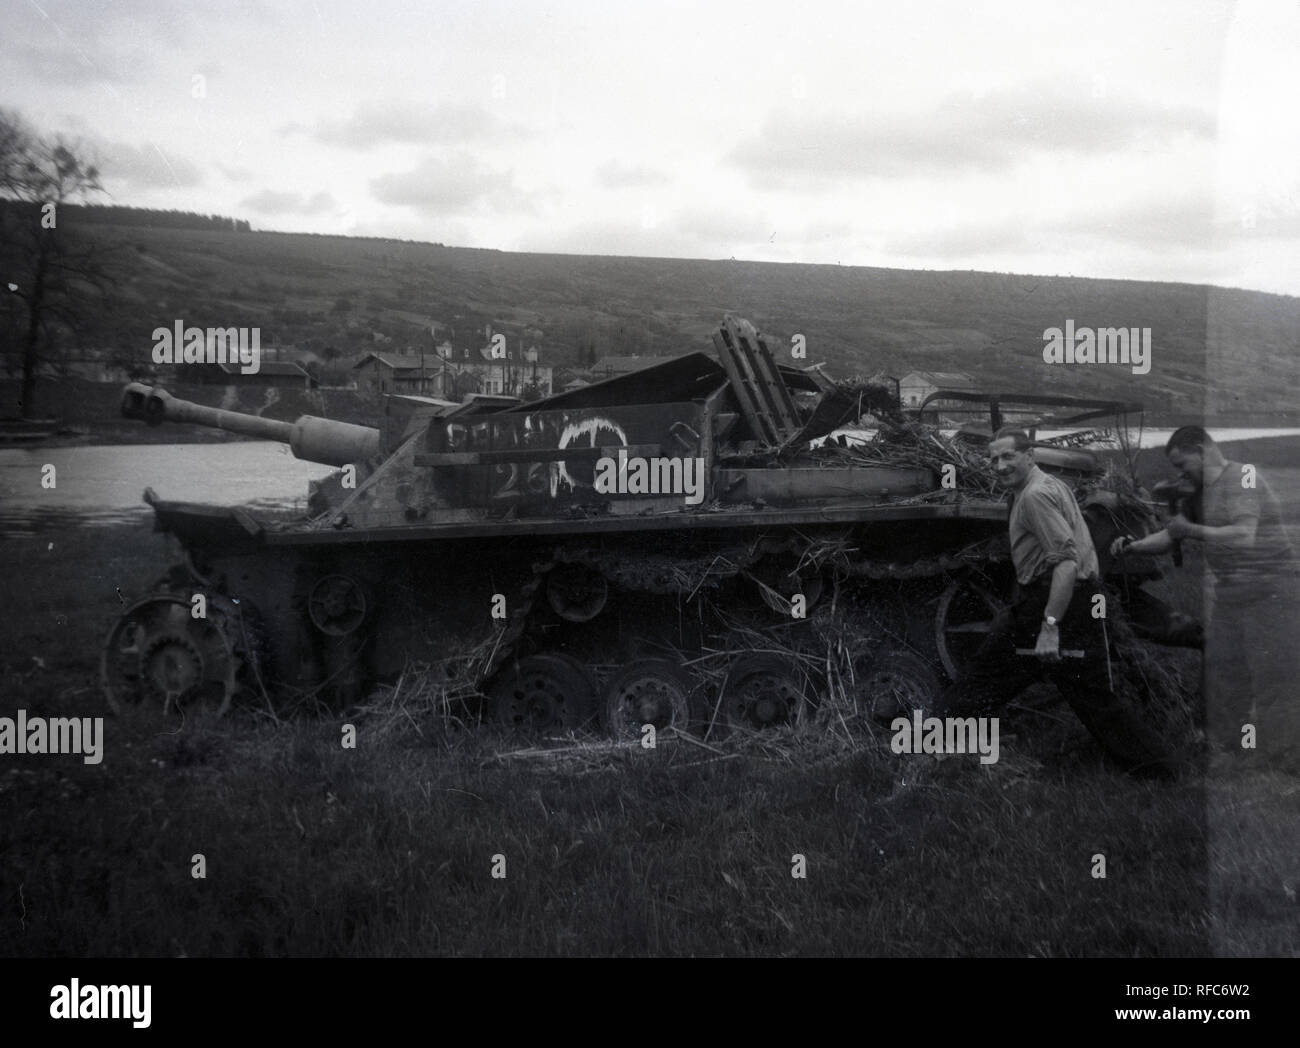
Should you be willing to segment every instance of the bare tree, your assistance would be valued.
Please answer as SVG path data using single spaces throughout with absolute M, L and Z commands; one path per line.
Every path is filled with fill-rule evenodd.
M 78 332 L 93 301 L 104 293 L 108 283 L 104 267 L 107 253 L 88 239 L 69 236 L 59 212 L 62 205 L 83 201 L 102 191 L 97 168 L 75 152 L 76 148 L 59 138 L 48 139 L 33 132 L 16 113 L 0 109 L 0 278 L 4 304 L 0 319 L 0 348 L 11 373 L 20 360 L 22 377 L 20 408 L 23 418 L 33 417 L 35 388 L 40 364 L 51 358 L 60 331 Z

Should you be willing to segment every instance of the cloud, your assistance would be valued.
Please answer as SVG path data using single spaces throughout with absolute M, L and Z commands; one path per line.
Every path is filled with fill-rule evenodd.
M 1280 191 L 1261 196 L 1258 201 L 1251 201 L 1241 206 L 1231 220 L 1243 238 L 1262 237 L 1289 239 L 1300 238 L 1300 193 Z
M 213 164 L 219 172 L 232 182 L 242 182 L 250 180 L 253 176 L 253 172 L 245 168 L 230 167 L 218 161 Z
M 1079 214 L 1054 224 L 1050 232 L 1067 236 L 1088 236 L 1134 245 L 1159 245 L 1163 247 L 1202 247 L 1211 243 L 1216 235 L 1214 197 L 1207 193 L 1193 194 L 1173 197 L 1166 194 L 1122 203 L 1108 210 Z
M 898 177 L 921 174 L 998 173 L 1036 154 L 1084 156 L 1111 153 L 1135 146 L 1150 150 L 1184 136 L 1202 140 L 1214 137 L 1214 118 L 1196 107 L 1158 104 L 1135 98 L 1094 97 L 1085 85 L 1072 90 L 1054 84 L 1037 83 L 983 95 L 953 95 L 926 113 L 810 114 L 785 109 L 768 117 L 760 134 L 739 142 L 727 157 L 731 163 L 747 171 L 755 183 L 765 188 L 869 177 Z
M 58 86 L 85 87 L 101 83 L 120 84 L 144 81 L 154 64 L 147 50 L 135 48 L 113 54 L 104 54 L 103 49 L 93 48 L 94 53 L 74 43 L 63 42 L 39 45 L 29 44 L 15 49 L 11 60 L 36 82 Z
M 201 36 L 214 19 L 249 18 L 260 5 L 229 5 L 216 0 L 198 0 L 161 12 L 155 0 L 115 0 L 111 3 L 87 3 L 83 0 L 42 0 L 41 4 L 33 3 L 22 6 L 28 8 L 25 28 L 42 32 L 64 39 L 74 39 L 91 46 L 123 36 L 148 39 L 149 43 L 176 45 Z
M 217 0 L 195 0 L 160 11 L 156 0 L 114 0 L 110 3 L 75 0 L 43 0 L 11 5 L 3 23 L 6 42 L 16 42 L 6 60 L 38 83 L 70 87 L 85 87 L 97 84 L 141 84 L 158 75 L 159 56 L 194 49 L 211 36 L 214 21 L 226 26 L 240 22 L 263 23 L 262 4 L 227 5 Z M 212 77 L 218 68 L 210 64 L 198 68 Z
M 965 224 L 906 233 L 887 238 L 881 249 L 890 256 L 956 259 L 1024 248 L 1028 243 L 1026 229 L 1011 222 Z
M 730 211 L 720 207 L 686 207 L 678 209 L 673 215 L 669 227 L 677 231 L 680 236 L 703 247 L 713 246 L 713 250 L 721 250 L 721 245 L 750 244 L 767 241 L 773 232 L 767 219 L 760 215 Z
M 670 178 L 665 172 L 643 165 L 627 165 L 611 160 L 596 171 L 597 182 L 603 187 L 609 189 L 636 188 L 658 186 L 670 183 Z
M 282 191 L 264 190 L 240 201 L 240 207 L 262 214 L 274 214 L 315 215 L 331 211 L 337 206 L 331 194 L 325 191 L 320 191 L 308 197 L 304 194 Z
M 351 149 L 367 149 L 390 143 L 409 143 L 429 145 L 451 145 L 522 137 L 522 131 L 479 106 L 463 104 L 428 105 L 396 101 L 361 103 L 349 118 L 321 121 L 313 129 L 297 122 L 284 125 L 280 130 L 282 134 L 306 133 L 321 143 Z
M 195 164 L 175 154 L 167 154 L 157 146 L 149 143 L 137 146 L 121 142 L 92 139 L 97 162 L 104 180 L 118 183 L 128 188 L 187 188 L 199 185 L 203 182 L 202 172 Z
M 461 150 L 444 156 L 429 156 L 410 171 L 379 176 L 370 182 L 372 195 L 379 203 L 406 206 L 431 215 L 445 215 L 464 211 L 481 201 L 487 200 L 496 208 L 509 211 L 530 211 L 533 202 L 517 187 L 512 172 L 490 170 L 471 154 Z

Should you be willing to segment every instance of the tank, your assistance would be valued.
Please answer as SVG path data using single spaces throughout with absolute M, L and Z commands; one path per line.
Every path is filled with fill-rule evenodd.
M 752 324 L 730 315 L 713 336 L 715 355 L 699 352 L 534 402 L 475 394 L 462 403 L 390 395 L 373 429 L 307 416 L 291 424 L 202 407 L 135 383 L 124 390 L 122 414 L 151 423 L 209 426 L 288 444 L 296 456 L 338 468 L 313 488 L 306 518 L 260 519 L 244 509 L 164 501 L 146 489 L 157 529 L 175 536 L 184 554 L 114 624 L 103 651 L 102 684 L 110 707 L 169 717 L 201 711 L 219 715 L 241 700 L 282 710 L 313 702 L 343 708 L 403 674 L 430 674 L 466 712 L 524 732 L 595 728 L 632 740 L 646 729 L 723 733 L 795 724 L 815 715 L 830 685 L 820 669 L 833 646 L 853 682 L 852 710 L 866 722 L 929 706 L 946 680 L 960 674 L 1012 591 L 1004 501 L 981 472 L 989 429 L 974 425 L 949 436 L 902 412 L 894 389 L 831 380 L 822 369 L 781 366 Z M 1113 470 L 1097 452 L 1040 441 L 1038 461 L 1073 482 L 1102 555 L 1116 533 L 1149 533 L 1155 520 L 1146 503 L 1098 483 Z M 1126 564 L 1118 583 L 1136 628 L 1161 639 L 1195 643 L 1193 631 L 1141 588 L 1156 575 L 1150 566 Z M 1066 398 L 1019 398 L 1067 410 L 1071 425 L 1137 406 Z M 986 408 L 995 427 L 1015 396 L 965 396 Z M 867 415 L 876 438 L 858 443 L 837 430 Z

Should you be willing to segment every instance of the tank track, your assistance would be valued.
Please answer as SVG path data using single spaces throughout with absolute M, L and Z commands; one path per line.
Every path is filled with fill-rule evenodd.
M 801 562 L 812 549 L 807 539 L 790 536 L 783 539 L 763 538 L 748 546 L 691 558 L 659 556 L 641 557 L 632 563 L 624 556 L 592 547 L 558 547 L 550 563 L 578 563 L 599 572 L 624 588 L 665 595 L 674 594 L 687 595 L 702 587 L 745 573 L 766 557 L 798 553 Z M 904 561 L 852 557 L 846 542 L 807 561 L 810 567 L 844 577 L 905 580 L 932 578 L 977 565 L 1007 562 L 1005 541 L 995 538 L 974 543 L 960 550 Z
M 921 705 L 948 677 L 932 646 L 918 643 L 906 620 L 924 621 L 926 634 L 933 631 L 931 608 L 942 587 L 926 586 L 913 590 L 919 600 L 864 584 L 878 582 L 916 583 L 931 580 L 989 577 L 1006 570 L 1010 559 L 1004 537 L 994 536 L 963 547 L 903 561 L 855 556 L 844 535 L 838 542 L 787 534 L 690 556 L 647 554 L 634 556 L 593 545 L 558 545 L 546 561 L 536 563 L 480 682 L 487 682 L 515 657 L 527 636 L 549 573 L 560 565 L 577 564 L 596 572 L 622 592 L 688 599 L 755 571 L 767 558 L 780 558 L 848 586 L 860 603 L 837 611 L 822 608 L 807 621 L 818 646 L 839 650 L 871 681 L 870 687 L 895 692 L 881 699 L 871 695 L 865 717 L 902 711 L 909 703 Z M 1105 748 L 1131 764 L 1137 749 L 1143 750 L 1146 767 L 1169 766 L 1172 751 L 1143 723 L 1142 701 L 1131 693 L 1116 698 L 1106 718 L 1089 717 L 1084 724 Z M 742 629 L 726 635 L 723 650 L 735 649 L 739 658 L 759 659 L 751 632 Z M 904 613 L 890 624 L 875 616 L 891 602 Z M 597 666 L 586 667 L 595 681 Z
M 511 615 L 479 677 L 480 693 L 501 669 L 519 657 L 549 574 L 560 565 L 580 565 L 599 574 L 612 586 L 625 593 L 692 599 L 703 590 L 718 590 L 725 582 L 752 574 L 766 559 L 777 558 L 842 583 L 891 580 L 901 582 L 941 579 L 969 569 L 991 568 L 1008 560 L 1005 541 L 998 536 L 955 549 L 904 561 L 856 557 L 844 533 L 815 543 L 805 536 L 796 535 L 763 536 L 748 544 L 717 549 L 698 555 L 639 554 L 630 558 L 626 553 L 591 545 L 559 545 L 552 550 L 549 559 L 532 564 L 532 577 L 517 593 Z M 891 649 L 909 648 L 942 674 L 936 654 L 894 638 Z M 809 624 L 820 630 L 827 620 L 823 613 Z

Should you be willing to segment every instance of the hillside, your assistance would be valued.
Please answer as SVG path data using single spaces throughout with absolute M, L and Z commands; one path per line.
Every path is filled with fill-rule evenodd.
M 1228 418 L 1291 412 L 1300 342 L 1300 298 L 1174 283 L 748 262 L 526 254 L 374 239 L 93 225 L 80 234 L 120 245 L 118 299 L 88 337 L 146 363 L 154 327 L 182 318 L 187 324 L 261 327 L 262 343 L 292 343 L 341 364 L 374 345 L 372 331 L 386 332 L 395 345 L 432 346 L 429 330 L 414 321 L 433 317 L 460 346 L 482 344 L 484 327 L 537 341 L 547 363 L 569 364 L 591 345 L 598 355 L 672 354 L 704 347 L 724 312 L 737 312 L 786 344 L 795 332 L 806 337 L 809 364 L 824 360 L 836 376 L 928 370 L 970 372 L 982 388 L 1138 399 L 1160 413 Z M 1047 365 L 1042 361 L 1043 331 L 1070 319 L 1078 326 L 1152 328 L 1152 368 L 1143 376 L 1120 364 Z

